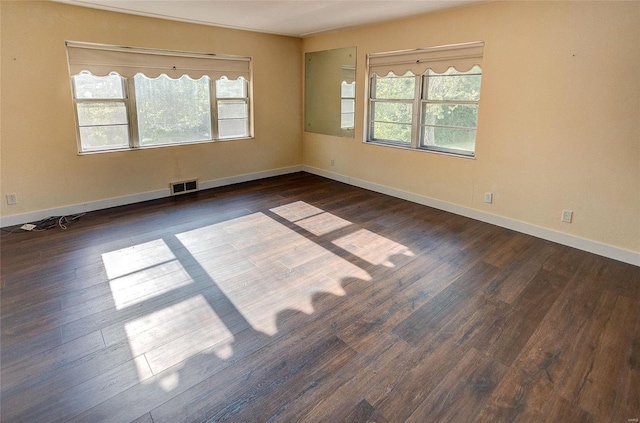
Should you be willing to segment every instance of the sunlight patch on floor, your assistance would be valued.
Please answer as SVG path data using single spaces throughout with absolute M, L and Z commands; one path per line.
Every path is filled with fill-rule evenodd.
M 241 260 L 248 259 L 257 266 L 230 278 L 226 269 L 239 263 L 205 254 L 197 229 L 189 232 L 188 236 L 176 235 L 183 245 L 198 261 L 212 279 L 254 329 L 270 335 L 278 333 L 279 319 L 288 312 L 295 311 L 311 314 L 317 310 L 315 304 L 323 294 L 338 296 L 347 295 L 342 283 L 351 279 L 371 280 L 370 275 L 359 267 L 319 245 L 315 240 L 293 230 L 260 212 L 223 223 L 224 229 L 235 236 L 228 241 L 235 246 L 245 246 L 237 249 Z M 370 231 L 354 228 L 355 232 L 337 239 L 334 244 L 372 264 L 392 267 L 393 255 L 402 254 L 408 256 L 414 255 L 408 248 Z M 316 236 L 321 236 L 352 225 L 352 223 L 304 202 L 300 201 L 271 209 L 273 213 L 294 223 Z M 202 229 L 209 232 L 213 228 Z
M 161 238 L 156 240 L 131 246 L 126 248 L 102 254 L 102 258 L 109 280 L 138 272 L 162 263 L 170 262 L 176 259 L 175 255 Z
M 170 292 L 170 291 L 190 284 L 193 282 L 190 276 L 178 261 L 172 261 L 146 270 L 148 271 L 128 275 L 123 277 L 114 279 L 109 282 L 116 309 L 119 310 L 157 296 Z
M 271 209 L 269 210 L 278 215 L 317 236 L 325 235 L 329 233 L 352 225 L 352 223 L 346 220 L 301 201 L 293 203 Z
M 163 377 L 158 381 L 158 385 L 166 392 L 170 392 L 179 386 L 179 382 L 180 378 L 178 372 L 173 372 Z
M 414 253 L 407 247 L 375 233 L 365 229 L 359 229 L 359 230 L 334 240 L 333 244 L 366 261 L 374 265 L 382 265 L 388 267 L 395 267 L 393 260 L 393 256 L 398 255 L 413 257 Z
M 335 304 L 336 298 L 346 296 L 345 286 L 354 281 L 372 281 L 367 267 L 354 264 L 356 258 L 377 266 L 393 267 L 394 255 L 414 256 L 412 252 L 404 246 L 314 206 L 300 201 L 272 209 L 273 213 L 297 225 L 300 229 L 294 229 L 263 213 L 255 213 L 177 234 L 172 238 L 159 239 L 110 252 L 102 255 L 116 309 L 127 313 L 129 307 L 148 312 L 141 317 L 125 321 L 124 328 L 109 330 L 104 335 L 111 343 L 127 339 L 133 357 L 143 357 L 144 368 L 138 369 L 139 375 L 148 377 L 148 371 L 157 374 L 171 368 L 176 369 L 198 354 L 211 354 L 223 360 L 233 357 L 234 334 L 248 328 L 270 335 L 277 334 L 281 326 L 298 313 L 311 315 Z M 172 390 L 179 384 L 179 376 L 168 375 L 159 382 L 161 389 Z M 329 242 L 345 251 L 339 254 L 324 247 Z
M 291 222 L 294 222 L 320 214 L 325 213 L 324 210 L 309 204 L 303 201 L 297 201 L 270 209 L 270 211 Z
M 102 257 L 104 266 L 109 279 L 110 288 L 116 309 L 120 310 L 124 308 L 163 294 L 192 283 L 192 279 L 180 262 L 163 240 L 157 240 L 103 254 Z
M 238 250 L 238 262 L 204 254 L 196 230 L 190 231 L 188 238 L 180 234 L 175 235 L 205 270 L 209 276 L 224 293 L 246 320 L 254 329 L 272 336 L 278 332 L 278 318 L 282 312 L 294 310 L 309 314 L 314 313 L 314 301 L 319 294 L 346 295 L 341 283 L 344 278 L 369 276 L 361 269 L 321 247 L 314 242 L 261 213 L 256 213 L 249 216 L 244 216 L 241 222 L 228 221 L 223 227 L 231 229 L 235 236 L 230 242 L 246 247 Z M 244 259 L 259 264 L 230 278 L 227 269 L 241 265 Z M 338 278 L 325 275 L 330 271 L 340 274 Z M 257 236 L 261 239 L 257 246 L 250 240 Z M 309 213 L 315 210 L 307 209 Z
M 125 329 L 130 348 L 133 356 L 144 355 L 152 372 L 156 374 L 188 359 L 206 350 L 215 352 L 219 359 L 226 359 L 233 355 L 232 343 L 234 338 L 231 332 L 213 309 L 207 299 L 200 294 L 173 305 L 160 309 L 141 318 L 125 323 Z
M 259 297 L 249 297 L 227 285 L 223 284 L 222 289 L 253 328 L 268 335 L 275 335 L 279 330 L 279 321 L 287 312 L 296 311 L 310 315 L 316 311 L 315 304 L 318 295 L 329 294 L 335 296 L 342 296 L 347 295 L 340 283 L 322 274 L 297 273 L 290 273 L 284 269 L 276 283 L 265 286 L 260 283 L 260 278 L 258 274 L 252 275 L 251 279 L 246 280 L 248 284 L 257 286 L 262 285 Z

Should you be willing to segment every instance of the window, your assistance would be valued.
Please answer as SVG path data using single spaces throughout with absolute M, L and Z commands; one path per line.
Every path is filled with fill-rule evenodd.
M 73 95 L 77 118 L 79 148 L 80 152 L 90 152 L 244 138 L 251 137 L 249 85 L 249 59 L 214 55 L 123 48 L 82 43 L 67 42 Z
M 235 80 L 229 80 L 226 78 L 217 79 L 215 86 L 216 90 L 217 124 L 217 135 L 216 139 L 226 139 L 243 137 L 247 137 L 249 133 L 248 96 L 247 82 L 241 79 Z
M 138 73 L 134 78 L 135 96 L 135 106 L 137 118 L 138 138 L 139 146 L 148 146 L 164 144 L 193 142 L 213 139 L 212 136 L 210 86 L 209 78 L 205 76 L 198 80 L 193 80 L 187 75 L 175 80 L 163 75 L 156 78 L 150 78 Z
M 469 155 L 473 154 L 475 150 L 475 144 L 479 98 L 480 94 L 481 68 L 475 65 L 469 72 L 460 72 L 451 67 L 441 75 L 430 70 L 422 78 L 423 87 L 422 92 L 421 145 L 423 147 Z
M 381 77 L 373 76 L 370 91 L 370 140 L 385 141 L 410 146 L 412 142 L 412 121 L 415 91 L 415 77 L 409 74 L 402 76 L 396 76 L 392 74 L 388 77 Z
M 350 129 L 354 129 L 355 113 L 355 81 L 348 83 L 342 80 L 341 87 L 341 129 L 346 130 Z
M 367 142 L 399 146 L 408 148 L 437 151 L 474 157 L 482 70 L 481 65 L 483 43 L 467 44 L 401 52 L 369 55 L 369 124 Z
M 118 74 L 113 74 L 103 77 L 96 77 L 87 73 L 82 73 L 73 77 L 73 85 L 76 107 L 79 136 L 86 151 L 92 151 L 117 148 L 127 148 L 130 142 L 129 133 L 129 124 L 125 91 L 124 80 Z
M 355 121 L 355 65 L 341 65 L 341 87 L 340 85 L 341 92 L 341 130 L 346 131 L 353 130 Z

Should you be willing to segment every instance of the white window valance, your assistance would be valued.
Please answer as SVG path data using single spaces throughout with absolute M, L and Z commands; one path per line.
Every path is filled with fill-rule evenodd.
M 151 78 L 155 78 L 163 74 L 175 79 L 186 75 L 193 79 L 199 79 L 207 74 L 214 81 L 225 75 L 228 79 L 236 79 L 240 77 L 250 80 L 251 57 L 185 52 L 117 46 L 68 41 L 66 42 L 70 74 L 74 75 L 86 70 L 97 76 L 105 76 L 112 72 L 116 72 L 122 76 L 131 78 L 140 73 Z
M 437 73 L 444 73 L 450 66 L 461 72 L 469 71 L 475 65 L 481 66 L 482 62 L 484 42 L 473 42 L 469 43 L 450 45 L 420 49 L 383 53 L 367 54 L 369 75 L 386 76 L 390 71 L 397 76 L 404 75 L 409 71 L 416 75 L 422 75 L 429 69 Z
M 355 70 L 356 72 L 355 66 L 345 66 L 343 65 L 341 69 L 342 71 L 342 81 L 348 84 L 353 83 L 355 80 Z

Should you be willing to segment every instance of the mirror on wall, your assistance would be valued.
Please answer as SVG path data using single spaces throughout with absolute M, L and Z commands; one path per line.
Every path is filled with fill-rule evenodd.
M 355 46 L 337 49 L 305 53 L 305 131 L 314 133 L 353 138 L 354 132 L 356 52 Z

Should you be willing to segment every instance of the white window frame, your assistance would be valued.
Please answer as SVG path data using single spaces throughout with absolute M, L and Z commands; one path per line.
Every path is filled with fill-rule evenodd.
M 76 121 L 76 132 L 78 148 L 79 152 L 88 153 L 86 152 L 109 151 L 120 150 L 124 148 L 113 148 L 106 150 L 83 149 L 81 142 L 81 128 L 84 127 L 80 125 L 78 111 L 78 105 L 82 104 L 101 103 L 120 103 L 124 104 L 126 112 L 127 120 L 126 127 L 127 125 L 128 142 L 131 147 L 132 143 L 132 121 L 129 92 L 129 86 L 125 78 L 120 77 L 120 81 L 123 95 L 123 98 L 78 98 L 76 91 L 76 85 L 73 80 L 73 76 L 71 76 L 71 85 L 75 117 Z
M 477 110 L 479 110 L 479 100 L 428 100 L 429 78 L 439 78 L 456 77 L 446 75 L 430 76 L 425 74 L 421 76 L 420 83 L 421 83 L 420 96 L 420 122 L 418 132 L 419 144 L 417 148 L 447 153 L 464 156 L 475 157 L 475 146 L 473 151 L 449 148 L 433 145 L 428 145 L 424 137 L 424 129 L 427 125 L 423 117 L 425 114 L 423 113 L 429 104 L 452 105 L 450 106 L 461 105 L 469 105 L 476 106 L 476 123 L 474 127 L 451 126 L 441 126 L 439 127 L 461 130 L 473 130 L 477 133 Z M 482 75 L 481 69 L 479 73 L 472 73 L 467 76 L 473 76 Z
M 82 154 L 152 148 L 254 138 L 253 108 L 252 95 L 252 61 L 250 57 L 173 51 L 127 47 L 68 41 L 67 46 L 72 99 L 75 113 L 78 153 Z M 186 74 L 193 79 L 199 79 L 204 76 L 208 77 L 210 100 L 211 139 L 156 144 L 141 146 L 139 138 L 134 76 L 139 73 L 152 78 L 163 74 L 175 80 Z M 128 147 L 119 147 L 100 149 L 87 148 L 82 145 L 78 115 L 78 103 L 99 102 L 123 102 L 127 110 L 129 143 Z M 83 72 L 87 72 L 95 76 L 106 76 L 114 73 L 120 76 L 123 86 L 124 99 L 92 99 L 78 98 L 73 77 Z M 219 138 L 218 101 L 230 101 L 228 100 L 243 101 L 247 108 L 247 136 Z M 224 77 L 233 80 L 243 77 L 245 97 L 217 99 L 216 94 L 216 81 Z
M 355 81 L 349 82 L 343 80 L 341 83 L 341 130 L 347 131 L 350 130 L 354 130 L 355 126 L 355 99 L 356 101 L 355 92 Z M 343 87 L 346 85 L 353 85 L 353 89 L 354 91 L 353 95 L 349 96 L 344 96 L 344 91 Z M 348 126 L 343 126 L 342 121 L 342 115 L 350 115 L 351 117 L 352 125 Z M 350 101 L 352 105 L 351 112 L 345 112 L 342 106 L 344 100 Z
M 416 102 L 416 97 L 419 93 L 414 85 L 414 93 L 412 99 L 382 99 L 374 98 L 376 91 L 375 84 L 376 78 L 385 78 L 372 75 L 369 79 L 369 89 L 368 106 L 367 142 L 378 144 L 394 146 L 405 148 L 417 148 L 417 133 L 414 128 L 419 117 L 419 113 L 418 102 Z M 412 106 L 412 114 L 410 123 L 398 122 L 388 122 L 406 125 L 410 125 L 412 129 L 411 132 L 410 145 L 398 140 L 390 140 L 372 137 L 373 132 L 373 125 L 376 121 L 374 119 L 374 103 L 383 103 L 408 104 Z M 405 74 L 397 77 L 407 77 Z M 417 76 L 416 79 L 413 83 L 417 83 Z
M 460 68 L 461 72 L 469 71 L 475 66 L 481 67 L 484 43 L 478 42 L 461 44 L 392 52 L 371 54 L 367 54 L 367 72 L 369 76 L 367 95 L 366 131 L 364 141 L 366 143 L 447 154 L 462 157 L 475 158 L 475 148 L 471 151 L 427 145 L 422 135 L 425 124 L 423 120 L 423 109 L 429 104 L 471 104 L 479 106 L 479 101 L 426 100 L 427 70 L 431 69 L 438 73 L 444 73 L 449 67 Z M 411 140 L 409 144 L 399 141 L 373 138 L 374 110 L 373 105 L 377 102 L 412 104 L 411 129 Z M 415 78 L 413 99 L 375 99 L 375 87 L 376 79 L 386 77 L 390 71 L 397 77 L 407 76 L 407 72 L 411 72 Z M 473 129 L 477 132 L 477 123 Z
M 210 81 L 210 91 L 212 114 L 211 118 L 212 130 L 214 141 L 224 141 L 237 139 L 250 138 L 251 136 L 251 100 L 249 92 L 250 88 L 248 82 L 246 80 L 244 90 L 247 96 L 243 97 L 218 97 L 217 92 L 216 81 Z M 218 107 L 220 102 L 231 102 L 233 101 L 243 101 L 247 108 L 248 129 L 247 127 L 248 135 L 246 136 L 233 138 L 229 137 L 219 137 L 219 125 L 221 120 L 227 120 L 219 117 Z

